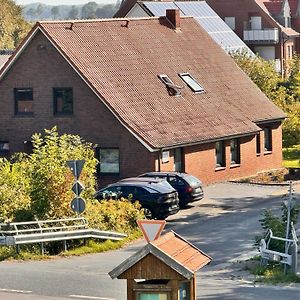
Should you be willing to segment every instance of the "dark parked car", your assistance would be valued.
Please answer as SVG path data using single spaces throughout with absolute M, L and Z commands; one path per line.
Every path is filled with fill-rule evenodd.
M 198 201 L 204 197 L 203 189 L 202 186 L 202 182 L 197 178 L 192 175 L 186 173 L 172 172 L 150 172 L 141 175 L 138 177 L 145 177 L 158 178 L 163 179 L 169 182 L 172 187 L 177 190 L 180 202 L 180 207 L 186 206 L 190 202 Z
M 105 199 L 119 199 L 122 197 L 129 199 L 132 201 L 139 201 L 139 202 L 144 210 L 145 216 L 149 219 L 164 219 L 170 215 L 177 213 L 179 210 L 179 203 L 178 194 L 176 190 L 166 182 L 162 180 L 141 180 L 139 179 L 131 178 L 108 185 L 95 193 L 95 198 L 100 200 Z

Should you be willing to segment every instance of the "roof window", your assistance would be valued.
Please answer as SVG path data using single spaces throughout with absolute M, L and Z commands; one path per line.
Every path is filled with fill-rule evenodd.
M 198 83 L 189 73 L 180 73 L 178 74 L 181 78 L 189 87 L 193 92 L 198 93 L 204 92 L 204 88 L 199 84 Z
M 183 87 L 181 87 L 174 85 L 170 78 L 167 75 L 163 74 L 162 75 L 158 75 L 158 77 L 165 85 L 170 96 L 179 96 L 181 95 L 181 91 L 179 90 Z

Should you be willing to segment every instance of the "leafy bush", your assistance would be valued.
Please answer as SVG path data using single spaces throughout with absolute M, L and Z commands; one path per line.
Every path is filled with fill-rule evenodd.
M 78 136 L 66 134 L 59 135 L 56 127 L 45 131 L 45 135 L 37 134 L 32 135 L 33 153 L 29 155 L 22 153 L 16 154 L 11 161 L 0 159 L 0 221 L 30 221 L 36 218 L 41 220 L 50 219 L 56 219 L 77 216 L 69 207 L 74 195 L 71 189 L 75 180 L 71 171 L 65 162 L 69 160 L 85 160 L 85 164 L 80 176 L 80 180 L 85 188 L 81 195 L 86 201 L 86 209 L 82 215 L 86 218 L 91 228 L 117 231 L 129 234 L 135 234 L 137 227 L 136 220 L 145 218 L 138 201 L 133 204 L 129 201 L 124 199 L 117 201 L 113 200 L 100 202 L 94 199 L 96 180 L 95 173 L 97 161 L 94 155 L 94 146 L 84 141 Z M 47 243 L 47 252 L 52 253 L 61 250 L 61 244 Z
M 263 233 L 255 238 L 255 244 L 258 245 L 261 239 L 265 237 L 268 230 L 271 229 L 273 233 L 273 235 L 278 237 L 285 238 L 286 233 L 287 219 L 287 210 L 286 206 L 282 203 L 282 215 L 279 217 L 274 215 L 274 212 L 270 209 L 264 210 L 263 214 L 263 218 L 259 220 L 263 230 Z M 285 252 L 285 245 L 284 241 L 281 241 L 272 239 L 269 245 L 269 249 L 280 252 Z M 290 221 L 296 224 L 298 219 L 300 205 L 295 205 L 291 210 L 290 217 Z
M 56 126 L 50 130 L 45 130 L 45 136 L 38 134 L 34 134 L 32 138 L 33 152 L 26 160 L 27 164 L 27 175 L 31 180 L 30 186 L 31 210 L 31 214 L 39 218 L 48 219 L 62 218 L 67 217 L 74 216 L 74 212 L 70 209 L 70 202 L 75 197 L 71 189 L 74 182 L 74 178 L 69 168 L 66 164 L 67 160 L 85 159 L 85 164 L 79 179 L 84 183 L 85 189 L 81 196 L 88 201 L 93 198 L 96 183 L 95 172 L 97 161 L 94 156 L 93 145 L 84 141 L 78 136 L 64 134 L 59 137 Z
M 10 221 L 14 220 L 18 216 L 22 214 L 21 212 L 28 210 L 30 206 L 30 197 L 28 193 L 30 182 L 29 178 L 26 176 L 23 162 L 10 163 L 7 159 L 3 158 L 0 161 L 0 222 L 6 221 Z
M 98 200 L 88 201 L 87 208 L 84 214 L 89 223 L 89 226 L 93 228 L 97 228 L 101 230 L 110 230 L 114 231 L 123 232 L 129 234 L 135 230 L 137 226 L 136 220 L 145 218 L 140 205 L 138 202 L 132 203 L 127 200 L 123 198 L 120 200 L 102 200 L 100 203 Z

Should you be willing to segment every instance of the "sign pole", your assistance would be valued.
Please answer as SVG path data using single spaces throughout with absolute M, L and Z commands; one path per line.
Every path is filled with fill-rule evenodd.
M 79 202 L 78 197 L 79 197 L 78 192 L 78 186 L 77 183 L 75 188 L 76 190 L 76 199 L 77 207 L 79 206 Z M 77 165 L 75 160 L 74 162 L 74 171 L 76 180 L 76 182 L 78 178 L 77 169 Z M 76 211 L 76 216 L 79 217 L 79 213 L 80 212 Z

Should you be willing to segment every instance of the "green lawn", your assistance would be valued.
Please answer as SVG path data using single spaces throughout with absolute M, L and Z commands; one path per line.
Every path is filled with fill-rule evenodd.
M 297 145 L 290 148 L 283 148 L 283 166 L 292 168 L 295 167 L 300 167 L 300 145 Z

